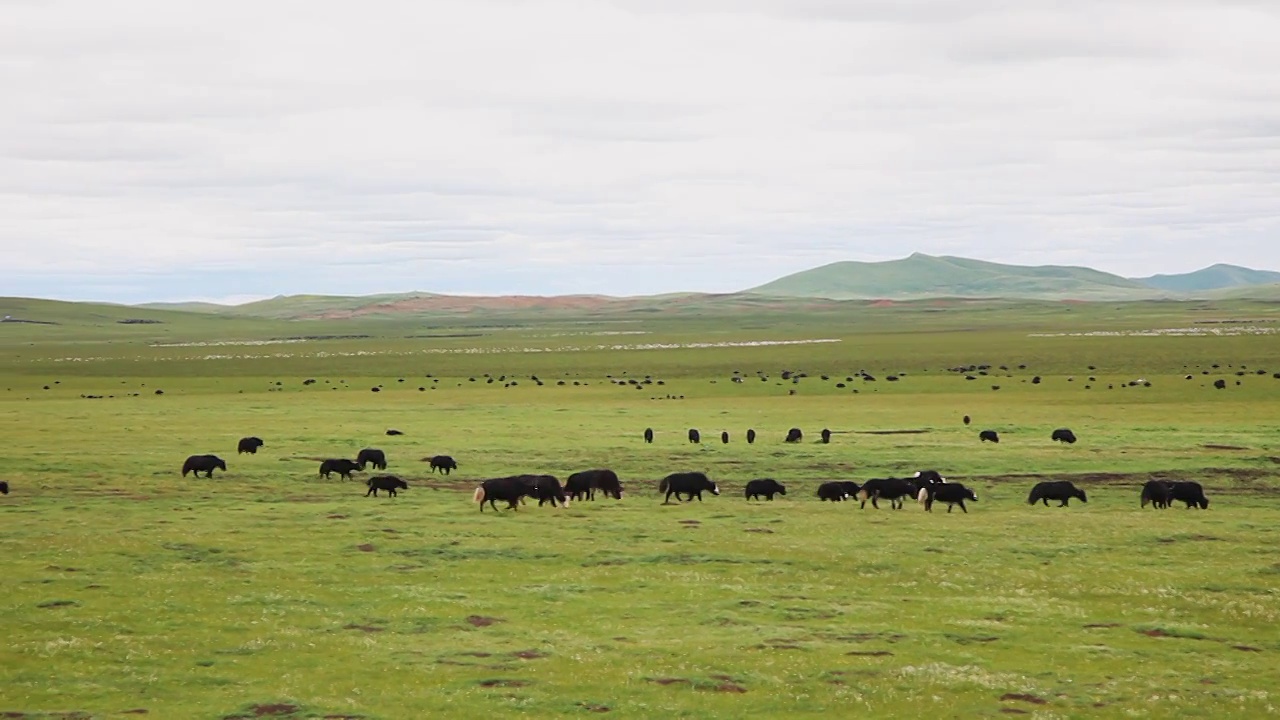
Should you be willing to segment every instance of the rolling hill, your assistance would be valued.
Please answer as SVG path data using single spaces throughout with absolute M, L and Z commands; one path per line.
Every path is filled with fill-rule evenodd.
M 1083 267 L 1053 266 L 1028 267 L 946 256 L 937 257 L 916 253 L 904 259 L 881 262 L 839 262 L 789 275 L 745 292 L 776 297 L 845 299 L 916 299 L 934 297 L 982 298 L 1019 298 L 1049 300 L 1136 300 L 1162 297 L 1170 294 L 1131 279 Z
M 1138 282 L 1153 288 L 1179 293 L 1194 293 L 1202 291 L 1222 290 L 1280 283 L 1280 272 L 1258 270 L 1232 265 L 1219 263 L 1193 272 L 1180 274 L 1159 274 L 1143 278 L 1133 278 Z

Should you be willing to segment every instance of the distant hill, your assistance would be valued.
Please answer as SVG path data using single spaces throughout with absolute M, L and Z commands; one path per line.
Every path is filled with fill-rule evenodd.
M 1137 281 L 1083 267 L 1055 266 L 1028 267 L 946 256 L 937 257 L 916 253 L 904 259 L 880 262 L 839 262 L 789 275 L 746 292 L 777 297 L 845 299 L 913 299 L 933 297 L 1107 300 L 1132 300 L 1156 298 L 1168 294 Z
M 1179 293 L 1188 293 L 1280 283 L 1280 272 L 1258 270 L 1227 264 L 1217 264 L 1190 273 L 1176 274 L 1160 274 L 1143 278 L 1133 278 L 1138 282 L 1153 288 Z

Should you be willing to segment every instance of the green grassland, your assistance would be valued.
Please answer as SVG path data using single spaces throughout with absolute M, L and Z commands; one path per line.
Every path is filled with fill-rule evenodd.
M 1102 303 L 995 302 L 813 303 L 704 300 L 599 311 L 427 313 L 309 321 L 6 299 L 4 313 L 55 324 L 0 323 L 0 476 L 13 490 L 0 498 L 0 717 L 298 718 L 547 717 L 1262 717 L 1277 713 L 1280 600 L 1279 512 L 1280 430 L 1280 305 L 1258 301 Z M 607 465 L 623 477 L 625 499 L 480 513 L 470 497 L 480 479 L 522 472 L 568 473 Z M 968 513 L 816 501 L 820 481 L 905 474 L 931 467 L 979 492 Z M 317 478 L 317 460 L 379 446 L 411 488 L 395 499 L 364 497 L 364 483 Z M 1139 509 L 1138 486 L 1154 476 L 1200 480 L 1212 502 L 1207 511 Z M 701 469 L 721 484 L 721 496 L 665 507 L 655 489 L 661 476 Z M 1025 504 L 1032 483 L 1071 478 L 1090 496 L 1066 509 Z M 217 452 L 229 465 L 211 479 L 180 477 L 184 457 Z M 771 503 L 743 500 L 742 484 L 759 476 L 785 482 L 789 494 Z M 461 466 L 452 476 L 431 475 L 421 457 L 451 453 Z M 236 455 L 236 440 L 250 434 L 267 441 L 257 455 Z M 1071 426 L 1081 442 L 1067 447 L 1048 440 L 1054 427 Z M 999 430 L 1000 445 L 978 443 L 978 429 Z M 781 442 L 793 425 L 806 431 L 804 443 Z M 836 432 L 830 445 L 814 442 L 824 426 Z M 989 363 L 988 375 L 949 369 Z M 688 427 L 701 429 L 703 444 L 685 442 Z

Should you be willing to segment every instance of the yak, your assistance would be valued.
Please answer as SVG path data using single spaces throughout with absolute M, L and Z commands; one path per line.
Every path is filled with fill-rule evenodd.
M 1000 439 L 997 432 L 993 430 L 984 430 L 979 433 L 980 442 L 986 442 L 999 443 Z
M 327 479 L 330 478 L 331 472 L 339 472 L 340 478 L 350 480 L 352 472 L 363 470 L 362 466 L 357 462 L 346 459 L 327 459 L 322 462 L 319 469 L 319 474 Z
M 378 470 L 386 470 L 387 464 L 385 454 L 382 450 L 371 448 L 366 448 L 359 451 L 356 461 L 359 465 L 361 470 L 365 469 L 366 465 L 371 464 Z
M 688 442 L 695 444 L 700 444 L 700 434 L 698 430 L 692 428 L 688 430 Z
M 186 477 L 189 472 L 194 472 L 197 478 L 200 472 L 205 472 L 207 478 L 211 478 L 214 469 L 220 469 L 225 472 L 227 468 L 225 462 L 221 459 L 214 455 L 194 455 L 187 458 L 182 468 L 182 476 Z
M 861 488 L 857 483 L 849 481 L 833 481 L 824 483 L 818 487 L 817 495 L 821 501 L 825 501 L 840 502 L 853 497 L 857 495 Z
M 785 442 L 792 443 L 801 442 L 803 437 L 802 429 L 796 428 L 791 428 L 788 432 L 785 438 Z
M 785 486 L 772 479 L 757 479 L 748 482 L 745 487 L 744 494 L 745 498 L 749 500 L 754 498 L 758 500 L 760 495 L 764 495 L 767 500 L 772 501 L 775 494 L 786 495 L 786 491 Z
M 920 490 L 920 486 L 916 479 L 882 478 L 868 480 L 856 494 L 861 503 L 860 507 L 864 509 L 867 499 L 871 501 L 874 508 L 878 509 L 878 499 L 882 498 L 890 500 L 892 509 L 901 509 L 905 497 L 915 497 Z
M 620 500 L 622 496 L 622 489 L 617 475 L 614 471 L 607 469 L 597 469 L 574 473 L 569 476 L 565 484 L 565 490 L 573 500 L 583 499 L 594 500 L 595 491 L 599 490 L 607 497 L 612 497 Z
M 473 500 L 479 504 L 481 513 L 483 512 L 484 502 L 488 502 L 493 509 L 497 512 L 496 501 L 501 500 L 508 502 L 508 510 L 518 510 L 518 504 L 521 498 L 526 496 L 534 497 L 537 483 L 535 477 L 530 475 L 523 475 L 485 480 L 477 488 L 473 495 Z
M 952 511 L 954 505 L 959 505 L 966 514 L 965 500 L 978 501 L 977 493 L 958 483 L 926 484 L 920 491 L 924 496 L 924 504 L 925 510 L 931 512 L 932 505 L 935 501 L 948 503 L 948 514 Z
M 0 494 L 8 495 L 10 490 L 8 483 L 4 481 L 0 481 Z
M 1067 428 L 1058 428 L 1053 431 L 1051 435 L 1051 440 L 1069 444 L 1073 444 L 1078 440 L 1071 430 Z
M 257 437 L 246 437 L 239 440 L 238 447 L 238 454 L 248 453 L 251 454 L 256 454 L 257 450 L 265 444 L 264 441 Z
M 832 433 L 828 428 L 823 428 L 820 434 L 821 442 L 824 444 L 829 444 L 831 437 Z
M 746 440 L 748 444 L 753 444 L 756 438 L 756 432 L 752 429 L 748 429 L 746 433 Z
M 365 482 L 369 489 L 366 493 L 366 498 L 371 494 L 376 497 L 378 490 L 385 490 L 391 498 L 397 496 L 396 488 L 403 489 L 408 489 L 407 483 L 403 480 L 394 476 L 375 476 L 370 478 Z
M 1172 500 L 1172 483 L 1161 480 L 1150 480 L 1143 485 L 1140 496 L 1140 507 L 1145 508 L 1149 502 L 1155 510 L 1168 508 Z
M 1170 484 L 1170 501 L 1183 501 L 1188 509 L 1195 507 L 1206 510 L 1210 501 L 1205 497 L 1202 486 L 1198 483 L 1190 481 L 1177 481 Z
M 1050 499 L 1060 501 L 1059 507 L 1068 507 L 1070 498 L 1077 498 L 1082 502 L 1087 502 L 1086 494 L 1069 481 L 1047 481 L 1036 484 L 1032 489 L 1028 497 L 1028 504 L 1034 505 L 1038 502 L 1042 502 L 1047 507 Z
M 659 487 L 659 493 L 665 493 L 664 504 L 669 504 L 670 498 L 674 493 L 678 501 L 682 501 L 679 495 L 684 494 L 688 495 L 691 502 L 695 496 L 702 502 L 702 492 L 707 491 L 716 496 L 720 494 L 718 486 L 703 473 L 698 472 L 671 473 L 661 481 Z
M 451 470 L 456 470 L 459 466 L 451 456 L 443 455 L 437 455 L 429 459 L 431 470 L 433 472 L 440 471 L 444 474 L 448 475 Z
M 654 438 L 654 432 L 652 428 L 645 428 L 643 435 L 645 443 L 652 443 Z

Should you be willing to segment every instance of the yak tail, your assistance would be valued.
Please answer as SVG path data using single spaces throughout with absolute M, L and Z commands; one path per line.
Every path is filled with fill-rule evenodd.
M 660 483 L 659 488 L 659 492 L 663 493 L 667 492 L 669 484 L 669 480 L 665 477 Z
M 921 488 L 917 495 L 917 499 L 918 503 L 925 503 L 928 497 L 928 490 L 925 488 Z
M 860 489 L 857 495 L 858 500 L 864 502 L 869 499 L 869 495 L 865 489 Z
M 475 491 L 473 495 L 473 501 L 479 503 L 483 503 L 485 499 L 485 492 L 483 486 L 479 486 Z

